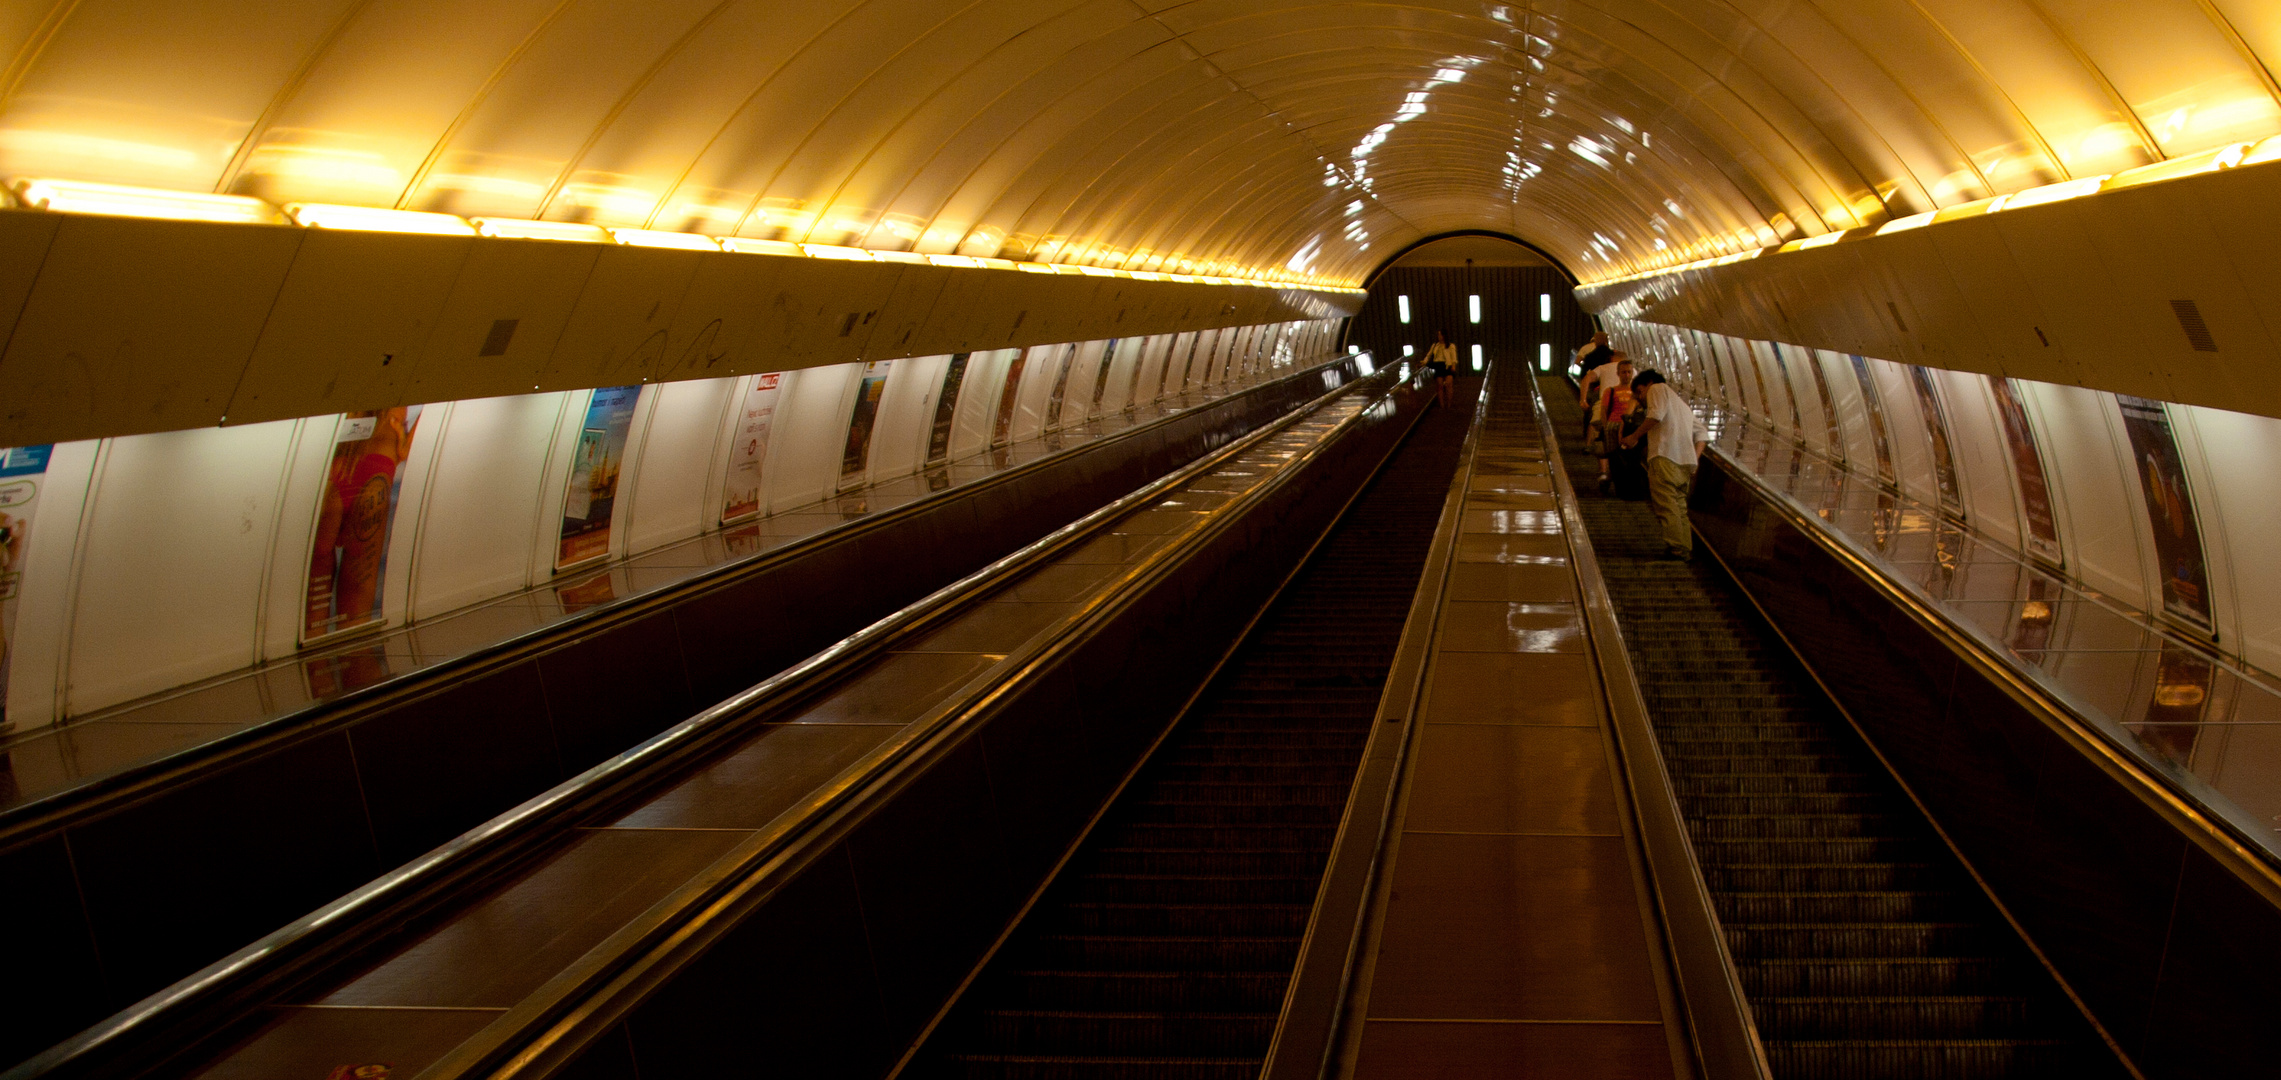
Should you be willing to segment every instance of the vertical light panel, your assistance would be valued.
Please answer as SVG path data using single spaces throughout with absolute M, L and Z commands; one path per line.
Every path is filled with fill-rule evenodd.
M 1406 344 L 1402 346 L 1402 356 L 1407 357 L 1412 356 L 1414 351 L 1411 345 Z
M 1477 343 L 1471 346 L 1471 369 L 1477 372 L 1483 370 L 1483 346 Z
M 1398 318 L 1400 323 L 1407 324 L 1411 321 L 1411 317 L 1409 299 L 1405 293 L 1397 296 Z
M 1552 364 L 1551 347 L 1549 343 L 1539 343 L 1539 363 L 1540 371 L 1549 372 Z
M 1481 303 L 1479 294 L 1471 294 L 1469 298 L 1469 312 L 1470 322 L 1476 324 L 1481 323 Z
M 1549 323 L 1552 319 L 1552 299 L 1549 293 L 1540 294 L 1540 322 Z
M 1350 355 L 1357 354 L 1360 352 L 1359 346 L 1350 344 L 1348 348 L 1348 352 Z

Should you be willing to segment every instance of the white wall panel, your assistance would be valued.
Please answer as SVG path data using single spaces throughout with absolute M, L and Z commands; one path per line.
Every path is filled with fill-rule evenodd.
M 1013 357 L 1020 354 L 1018 348 L 973 352 L 957 408 L 951 452 L 953 462 L 968 457 L 988 449 L 991 427 L 1000 399 L 1007 370 Z
M 559 529 L 561 484 L 546 488 L 551 452 L 574 402 L 583 405 L 585 392 L 520 395 L 450 403 L 433 438 L 434 461 L 416 528 L 407 535 L 407 521 L 399 517 L 397 543 L 413 540 L 411 617 L 419 619 L 518 589 L 544 576 L 551 561 L 534 563 L 534 550 L 549 550 Z
M 99 469 L 81 557 L 70 637 L 67 709 L 74 713 L 99 708 L 250 663 L 255 659 L 260 593 L 295 424 L 289 421 L 121 438 L 112 442 Z
M 62 717 L 62 663 L 71 614 L 73 565 L 101 441 L 91 440 L 54 445 L 42 479 L 29 539 L 22 554 L 21 577 L 8 658 L 7 717 L 19 731 L 46 725 Z
M 1064 365 L 1072 361 L 1075 345 L 1053 345 L 1029 349 L 1017 389 L 1017 411 L 1010 429 L 1010 441 L 1018 443 L 1038 436 L 1044 430 L 1046 407 L 1053 387 Z
M 1939 493 L 1933 470 L 1929 438 L 1915 389 L 1904 366 L 1873 358 L 1866 361 L 1886 416 L 1889 436 L 1894 456 L 1898 482 L 1905 493 L 1929 506 L 1940 506 Z
M 2148 598 L 2146 556 L 2142 555 L 2146 512 L 2110 394 L 2057 384 L 2022 381 L 2023 399 L 2038 421 L 2037 431 L 2049 439 L 2046 456 L 2065 549 L 2074 575 L 2125 603 L 2144 608 Z
M 2281 538 L 2281 500 L 2274 497 L 2273 488 L 2281 479 L 2281 421 L 2250 414 L 2188 407 L 2173 409 L 2173 416 L 2189 418 L 2206 468 L 2190 477 L 2213 572 L 2213 586 L 2222 579 L 2228 587 L 2217 594 L 2220 619 L 2237 625 L 2233 644 L 2249 663 L 2269 672 L 2281 672 L 2281 560 L 2271 556 L 2276 536 Z
M 1982 375 L 1934 369 L 1931 373 L 1947 411 L 1952 448 L 1972 526 L 2016 549 L 2023 545 L 2011 458 L 1987 379 Z
M 948 361 L 948 356 L 930 356 L 894 360 L 884 389 L 872 437 L 868 464 L 870 481 L 875 483 L 915 473 L 922 466 L 935 402 Z
M 849 395 L 859 380 L 862 364 L 851 363 L 787 372 L 765 469 L 767 504 L 772 512 L 813 503 L 832 493 L 837 481 L 849 419 Z
M 638 552 L 695 535 L 716 522 L 720 509 L 707 497 L 716 475 L 725 465 L 722 439 L 731 397 L 741 380 L 734 377 L 670 383 L 646 388 L 638 454 L 629 449 L 632 467 L 622 476 L 618 513 L 625 515 L 627 551 Z

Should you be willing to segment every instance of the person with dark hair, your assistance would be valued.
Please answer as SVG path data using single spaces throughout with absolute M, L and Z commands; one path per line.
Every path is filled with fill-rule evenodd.
M 1446 407 L 1453 401 L 1457 355 L 1454 346 L 1448 339 L 1445 331 L 1436 330 L 1435 340 L 1426 353 L 1425 366 L 1436 379 L 1436 396 L 1439 403 Z
M 1667 556 L 1682 560 L 1693 557 L 1693 538 L 1687 515 L 1687 499 L 1705 439 L 1705 430 L 1689 406 L 1667 383 L 1660 373 L 1650 368 L 1633 379 L 1634 400 L 1645 419 L 1639 429 L 1622 439 L 1621 446 L 1646 445 L 1650 504 L 1660 526 Z
M 1619 354 L 1609 343 L 1609 336 L 1605 331 L 1595 333 L 1589 341 L 1575 351 L 1575 363 L 1578 369 L 1579 406 L 1587 416 L 1584 438 L 1588 442 L 1592 441 L 1593 432 L 1590 418 L 1601 380 L 1612 376 L 1612 365 Z

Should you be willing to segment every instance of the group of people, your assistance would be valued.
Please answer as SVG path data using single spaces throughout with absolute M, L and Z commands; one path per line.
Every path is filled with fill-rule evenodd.
M 1629 356 L 1612 348 L 1604 331 L 1577 350 L 1580 408 L 1587 414 L 1583 436 L 1600 462 L 1599 486 L 1602 494 L 1648 499 L 1659 524 L 1666 555 L 1679 560 L 1693 557 L 1693 538 L 1687 515 L 1687 500 L 1707 432 L 1692 410 L 1657 370 L 1636 370 Z
M 1602 495 L 1648 499 L 1661 528 L 1666 555 L 1682 560 L 1693 557 L 1693 537 L 1686 505 L 1707 432 L 1691 408 L 1656 370 L 1637 370 L 1629 356 L 1610 345 L 1607 333 L 1599 332 L 1575 353 L 1580 368 L 1579 405 L 1586 415 L 1583 437 L 1600 462 L 1599 485 Z M 1443 406 L 1450 404 L 1458 357 L 1445 332 L 1437 331 L 1425 357 L 1425 369 L 1436 379 L 1436 396 Z

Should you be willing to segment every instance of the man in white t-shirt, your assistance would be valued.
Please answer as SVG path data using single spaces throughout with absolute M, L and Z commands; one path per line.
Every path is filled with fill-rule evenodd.
M 1681 559 L 1692 558 L 1693 538 L 1687 515 L 1687 499 L 1706 436 L 1705 429 L 1685 401 L 1670 388 L 1660 373 L 1649 369 L 1634 378 L 1634 397 L 1646 419 L 1640 430 L 1621 441 L 1627 449 L 1645 440 L 1647 447 L 1650 504 L 1660 525 L 1667 555 Z

